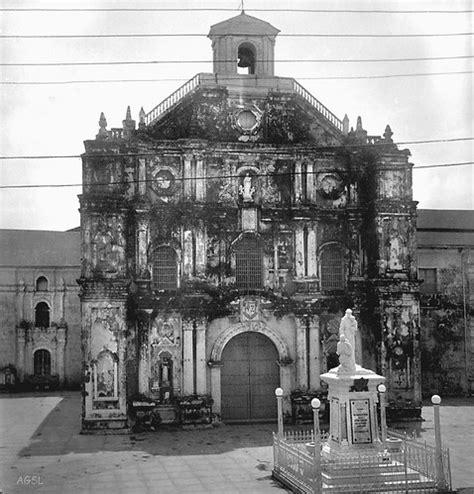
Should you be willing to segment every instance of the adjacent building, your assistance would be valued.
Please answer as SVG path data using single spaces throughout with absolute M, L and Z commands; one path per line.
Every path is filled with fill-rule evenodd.
M 474 321 L 472 317 L 472 308 L 474 304 L 474 212 L 470 210 L 418 210 L 417 249 L 419 277 L 423 282 L 420 287 L 421 295 L 421 338 L 423 393 L 428 395 L 434 392 L 444 395 L 471 394 L 474 390 Z
M 157 411 L 172 415 L 173 403 L 188 397 L 207 396 L 213 400 L 213 412 L 224 421 L 264 420 L 276 416 L 274 390 L 280 385 L 285 391 L 285 409 L 289 414 L 291 392 L 321 389 L 320 374 L 338 364 L 336 349 L 340 320 L 348 306 L 352 308 L 359 323 L 356 351 L 358 362 L 386 376 L 392 404 L 416 415 L 421 407 L 419 286 L 416 263 L 416 205 L 412 197 L 412 168 L 408 150 L 396 147 L 389 125 L 382 136 L 368 136 L 359 117 L 353 130 L 346 116 L 342 121 L 295 80 L 274 75 L 274 48 L 278 30 L 268 23 L 243 13 L 210 28 L 214 64 L 213 73 L 199 73 L 147 114 L 141 109 L 137 127 L 128 108 L 122 127 L 109 129 L 102 113 L 96 138 L 85 142 L 83 161 L 83 193 L 80 197 L 82 246 L 81 301 L 84 392 L 83 429 L 126 427 L 128 401 L 138 397 L 155 400 Z
M 5 379 L 14 379 L 16 386 L 27 385 L 31 388 L 74 387 L 79 387 L 81 382 L 80 361 L 80 312 L 78 279 L 80 275 L 80 231 L 63 232 L 14 230 L 0 230 L 0 312 L 1 316 L 0 349 L 0 384 L 6 385 Z

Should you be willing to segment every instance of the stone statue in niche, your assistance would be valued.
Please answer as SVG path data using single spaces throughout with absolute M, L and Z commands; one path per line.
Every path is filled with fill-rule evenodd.
M 252 184 L 252 178 L 248 172 L 247 173 L 243 179 L 242 183 L 239 188 L 239 193 L 242 198 L 244 202 L 253 202 L 256 189 L 255 188 Z
M 130 166 L 125 168 L 125 179 L 127 188 L 126 189 L 126 194 L 127 198 L 131 198 L 134 196 L 135 192 L 135 179 L 134 175 L 135 171 L 133 167 Z
M 339 342 L 337 344 L 337 352 L 339 359 L 340 364 L 338 368 L 338 373 L 346 374 L 350 374 L 356 372 L 356 367 L 354 354 L 354 350 L 352 346 L 346 338 L 344 334 L 341 334 Z

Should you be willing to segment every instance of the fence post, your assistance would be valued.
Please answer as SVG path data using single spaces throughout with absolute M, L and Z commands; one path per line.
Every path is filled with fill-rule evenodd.
M 444 473 L 443 458 L 441 438 L 440 419 L 439 406 L 441 402 L 441 399 L 439 395 L 433 395 L 431 399 L 433 405 L 434 411 L 434 421 L 435 437 L 436 459 L 436 478 L 437 488 L 442 489 L 446 488 L 446 481 Z
M 314 477 L 314 492 L 317 494 L 322 494 L 322 483 L 321 460 L 321 443 L 319 421 L 319 411 L 321 404 L 320 400 L 317 397 L 311 400 L 311 404 L 313 411 L 314 433 L 314 470 L 315 468 Z
M 386 406 L 385 399 L 386 387 L 384 384 L 380 384 L 377 388 L 379 393 L 380 409 L 380 416 L 381 438 L 381 442 L 385 448 L 386 440 Z
M 280 438 L 283 437 L 283 414 L 282 405 L 283 389 L 279 387 L 275 389 L 275 394 L 277 401 L 278 426 L 278 435 Z

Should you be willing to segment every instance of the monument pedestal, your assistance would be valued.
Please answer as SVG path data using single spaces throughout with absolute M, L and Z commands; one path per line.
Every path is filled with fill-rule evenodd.
M 323 457 L 330 458 L 341 458 L 346 456 L 371 457 L 381 452 L 384 448 L 379 431 L 377 414 L 378 394 L 377 387 L 384 382 L 385 378 L 356 364 L 355 371 L 348 373 L 343 371 L 341 366 L 337 367 L 322 375 L 321 379 L 328 384 L 328 401 L 330 405 L 330 428 L 328 441 L 323 444 Z M 380 425 L 385 428 L 385 423 Z

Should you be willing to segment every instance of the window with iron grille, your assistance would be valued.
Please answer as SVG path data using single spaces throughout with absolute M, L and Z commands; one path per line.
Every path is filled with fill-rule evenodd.
M 321 255 L 321 272 L 320 270 L 321 278 L 321 290 L 341 290 L 345 288 L 344 277 L 344 263 L 342 249 L 337 246 L 329 246 L 324 249 Z
M 153 262 L 153 280 L 154 288 L 158 290 L 172 290 L 177 289 L 177 277 L 178 273 L 177 266 L 177 259 L 175 251 L 169 247 L 159 247 L 154 251 Z
M 418 268 L 418 275 L 419 279 L 424 282 L 420 286 L 420 292 L 424 294 L 432 294 L 437 293 L 437 277 L 436 268 Z
M 34 376 L 47 376 L 51 375 L 51 355 L 49 351 L 43 349 L 39 349 L 34 354 Z
M 263 251 L 261 243 L 258 237 L 252 234 L 249 234 L 242 237 L 235 247 L 236 265 L 236 284 L 239 289 L 258 289 L 263 287 Z
M 39 302 L 35 308 L 35 327 L 48 328 L 50 324 L 50 310 L 48 304 L 44 302 Z

